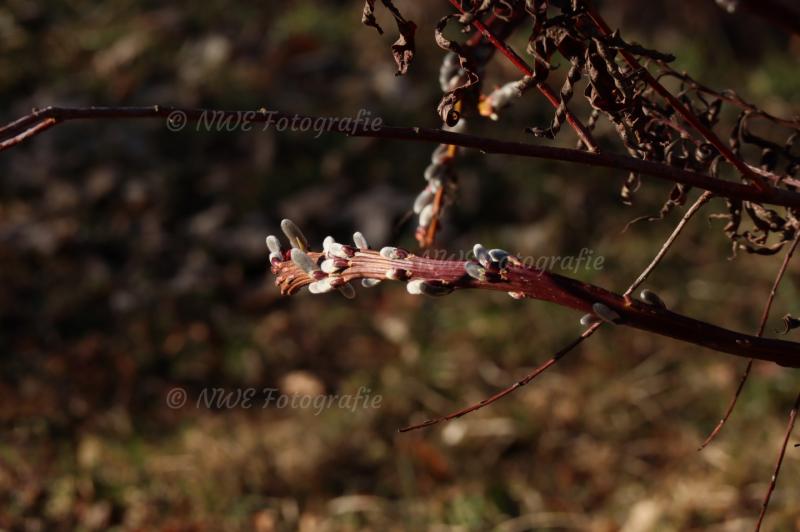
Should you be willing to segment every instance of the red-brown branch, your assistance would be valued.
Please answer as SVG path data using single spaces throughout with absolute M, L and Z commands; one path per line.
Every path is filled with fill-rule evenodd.
M 376 251 L 357 251 L 341 274 L 342 280 L 349 281 L 362 278 L 387 279 L 386 272 L 393 268 L 408 271 L 408 278 L 435 281 L 459 289 L 470 288 L 523 293 L 525 297 L 546 301 L 587 313 L 592 313 L 594 303 L 601 303 L 620 315 L 619 324 L 673 338 L 721 352 L 773 362 L 789 367 L 800 367 L 800 344 L 782 340 L 761 338 L 732 331 L 613 293 L 599 287 L 546 271 L 520 266 L 509 265 L 496 280 L 480 281 L 466 275 L 463 261 L 442 261 L 411 255 L 404 259 L 387 259 Z M 285 261 L 272 268 L 277 277 L 276 283 L 284 294 L 292 294 L 311 282 L 311 278 L 290 261 Z M 309 253 L 314 260 L 320 259 L 320 253 Z
M 592 153 L 582 150 L 536 145 L 527 143 L 511 142 L 439 130 L 414 127 L 362 126 L 347 131 L 331 130 L 331 132 L 355 136 L 440 143 L 475 149 L 488 153 L 540 158 L 622 170 L 639 173 L 675 183 L 681 183 L 712 192 L 718 196 L 741 200 L 787 207 L 800 208 L 800 193 L 772 187 L 765 191 L 757 190 L 753 187 L 712 177 L 708 175 L 663 164 L 622 155 L 603 153 Z M 321 117 L 308 117 L 265 110 L 228 110 L 188 109 L 159 106 L 142 107 L 95 107 L 77 108 L 49 107 L 39 110 L 0 128 L 0 151 L 11 148 L 55 125 L 69 121 L 83 119 L 105 120 L 110 119 L 167 118 L 173 113 L 180 113 L 189 122 L 198 122 L 213 113 L 221 119 L 230 118 L 241 119 L 245 117 L 253 123 L 261 123 L 282 118 L 309 118 L 313 120 Z M 800 186 L 800 181 L 771 174 L 767 177 L 776 185 L 783 183 Z

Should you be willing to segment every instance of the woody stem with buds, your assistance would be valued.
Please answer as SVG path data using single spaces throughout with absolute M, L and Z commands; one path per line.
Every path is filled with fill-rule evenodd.
M 375 250 L 357 250 L 347 261 L 347 266 L 340 271 L 342 281 L 347 282 L 358 279 L 397 280 L 398 276 L 390 272 L 402 272 L 401 280 L 413 282 L 427 282 L 451 289 L 481 289 L 507 292 L 518 298 L 528 298 L 546 301 L 587 313 L 595 313 L 599 303 L 618 315 L 617 324 L 631 327 L 734 355 L 774 362 L 787 367 L 800 367 L 800 344 L 781 340 L 761 338 L 729 330 L 648 304 L 610 292 L 602 288 L 567 277 L 545 271 L 527 267 L 516 261 L 510 261 L 497 271 L 488 273 L 485 280 L 476 279 L 464 271 L 468 262 L 439 260 L 404 253 L 402 258 L 388 258 Z M 277 277 L 276 283 L 284 294 L 292 294 L 315 280 L 291 261 L 274 261 L 271 268 Z M 323 258 L 321 253 L 308 252 L 309 257 L 316 262 Z

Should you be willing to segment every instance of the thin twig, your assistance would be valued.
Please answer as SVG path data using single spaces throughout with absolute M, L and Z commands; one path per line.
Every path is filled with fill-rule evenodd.
M 424 422 L 398 429 L 400 433 L 425 428 L 445 421 L 449 421 L 460 417 L 485 407 L 510 394 L 529 383 L 557 362 L 595 332 L 601 325 L 601 323 L 596 323 L 589 327 L 579 336 L 556 353 L 549 359 L 540 365 L 520 380 L 490 397 L 472 405 L 452 413 L 440 417 L 429 419 Z
M 700 173 L 664 164 L 616 154 L 596 153 L 580 150 L 504 141 L 434 129 L 413 127 L 367 126 L 362 124 L 341 131 L 334 127 L 329 131 L 352 136 L 407 140 L 448 144 L 477 149 L 487 153 L 521 156 L 564 161 L 593 166 L 611 168 L 639 173 L 675 183 L 680 183 L 709 191 L 720 197 L 787 207 L 800 208 L 800 193 L 773 187 L 766 191 L 760 191 L 751 186 L 719 179 Z M 254 110 L 229 110 L 187 109 L 158 106 L 143 107 L 96 107 L 76 108 L 48 107 L 34 112 L 1 128 L 0 139 L 17 135 L 18 140 L 8 145 L 9 139 L 0 143 L 0 151 L 35 136 L 53 125 L 79 119 L 112 119 L 167 118 L 179 116 L 182 121 L 197 122 L 214 116 L 217 120 L 232 119 L 269 124 L 283 118 L 302 120 L 306 118 L 313 120 L 328 117 L 314 117 L 288 114 L 264 109 Z M 39 123 L 50 118 L 56 120 L 45 127 Z M 796 180 L 782 178 L 786 184 L 798 184 Z M 781 178 L 776 175 L 769 178 L 777 185 Z
M 773 302 L 780 284 L 787 270 L 790 261 L 797 248 L 800 243 L 800 229 L 784 259 L 773 284 L 761 318 L 757 335 L 759 337 L 763 336 Z M 733 411 L 753 366 L 754 360 L 750 359 L 743 373 L 734 395 L 727 408 L 723 416 L 715 427 L 700 446 L 698 450 L 703 450 L 717 435 L 721 430 L 729 418 Z
M 710 192 L 704 192 L 686 212 L 660 250 L 651 262 L 625 292 L 624 296 L 630 296 L 649 276 L 663 258 L 682 230 L 687 223 L 713 196 Z
M 800 395 L 799 393 L 790 412 L 787 427 L 780 451 L 775 465 L 768 489 L 763 500 L 760 514 L 755 528 L 755 532 L 759 532 L 761 528 L 772 494 L 776 486 L 777 480 L 782 464 L 788 442 L 792 432 L 800 405 Z
M 49 129 L 57 124 L 58 120 L 51 118 L 45 118 L 36 124 L 14 136 L 0 142 L 0 151 L 13 147 Z
M 736 405 L 739 397 L 749 377 L 754 361 L 753 359 L 750 359 L 747 364 L 745 369 L 741 377 L 734 395 L 728 405 L 723 416 L 714 428 L 698 448 L 698 451 L 702 451 L 706 447 L 714 440 L 728 420 Z
M 761 116 L 768 120 L 790 128 L 800 128 L 800 119 L 796 118 L 789 119 L 777 116 L 760 109 L 755 105 L 745 100 L 732 90 L 717 91 L 701 83 L 690 76 L 685 72 L 679 72 L 671 68 L 667 63 L 657 60 L 656 62 L 663 71 L 658 77 L 673 77 L 685 84 L 693 90 L 712 96 L 739 108 L 750 112 L 755 115 Z

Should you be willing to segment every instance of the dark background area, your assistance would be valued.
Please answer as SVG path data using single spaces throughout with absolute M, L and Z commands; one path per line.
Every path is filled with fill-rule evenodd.
M 434 301 L 409 296 L 398 282 L 359 292 L 354 302 L 332 295 L 281 298 L 267 269 L 264 239 L 288 216 L 303 228 L 316 248 L 328 233 L 345 242 L 358 229 L 375 245 L 414 246 L 413 227 L 398 225 L 409 210 L 434 146 L 269 130 L 244 132 L 169 131 L 161 119 L 64 124 L 0 156 L 0 526 L 9 530 L 342 530 L 371 529 L 504 530 L 750 530 L 757 515 L 798 385 L 797 372 L 759 363 L 730 422 L 714 445 L 700 453 L 695 450 L 723 412 L 746 361 L 627 329 L 602 331 L 529 387 L 478 413 L 429 430 L 399 435 L 395 429 L 479 400 L 518 378 L 579 333 L 578 314 L 540 302 L 516 301 L 503 294 L 461 293 Z M 443 53 L 433 42 L 433 26 L 449 9 L 445 2 L 398 2 L 405 15 L 419 24 L 417 57 L 407 77 L 396 78 L 389 48 L 396 32 L 382 9 L 383 36 L 360 24 L 362 2 L 172 2 L 11 0 L 0 7 L 0 117 L 4 123 L 46 105 L 165 105 L 279 110 L 312 115 L 354 116 L 363 108 L 390 124 L 437 127 L 438 69 Z M 578 278 L 621 292 L 649 262 L 682 214 L 620 232 L 632 218 L 657 213 L 670 186 L 646 179 L 633 207 L 622 206 L 617 192 L 625 176 L 612 170 L 469 153 L 456 163 L 461 185 L 437 245 L 457 253 L 478 242 L 532 257 L 577 255 L 583 247 L 606 259 L 602 271 L 579 271 Z M 800 41 L 746 13 L 728 15 L 711 2 L 608 0 L 598 6 L 625 38 L 677 55 L 677 65 L 715 88 L 731 88 L 774 114 L 792 116 L 800 109 Z M 648 283 L 678 312 L 752 334 L 781 258 L 741 255 L 733 261 L 720 223 L 699 215 Z M 208 389 L 277 388 L 286 394 L 356 394 L 362 386 L 381 398 L 380 408 L 360 409 L 198 408 L 195 401 Z M 770 530 L 798 529 L 800 450 L 790 447 L 767 520 Z M 523 128 L 548 122 L 553 112 L 534 90 L 498 123 L 475 122 L 472 133 L 532 141 Z M 767 330 L 771 336 L 785 312 L 800 313 L 797 263 L 793 264 L 779 292 Z M 488 88 L 519 76 L 500 56 L 486 74 Z M 189 392 L 186 407 L 171 410 L 165 400 L 175 386 Z M 597 135 L 618 153 L 624 150 L 603 121 Z M 565 128 L 557 143 L 573 147 L 575 135 Z M 522 52 L 528 36 L 522 31 L 509 41 Z M 717 199 L 703 213 L 725 210 Z

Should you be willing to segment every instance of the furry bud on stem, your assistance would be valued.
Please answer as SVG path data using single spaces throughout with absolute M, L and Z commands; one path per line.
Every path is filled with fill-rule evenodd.
M 434 281 L 428 281 L 417 279 L 408 282 L 406 286 L 408 292 L 413 295 L 443 296 L 452 293 L 454 289 L 452 286 L 444 285 Z
M 400 260 L 404 259 L 408 256 L 408 252 L 402 249 L 394 247 L 387 246 L 380 249 L 380 255 L 386 259 L 395 260 Z
M 666 309 L 667 307 L 663 300 L 654 292 L 648 289 L 643 289 L 640 294 L 641 298 L 644 302 L 657 308 Z
M 291 258 L 294 263 L 302 270 L 307 273 L 311 273 L 320 269 L 311 257 L 303 251 L 297 248 L 292 248 L 291 253 Z
M 618 313 L 602 303 L 595 303 L 592 307 L 594 314 L 600 319 L 605 322 L 615 324 L 621 319 L 620 315 Z
M 280 242 L 276 236 L 272 235 L 268 235 L 266 238 L 266 244 L 270 252 L 280 254 L 281 250 Z
M 480 244 L 475 244 L 473 248 L 473 252 L 478 262 L 485 268 L 490 267 L 492 262 L 492 260 L 487 249 Z
M 292 247 L 305 251 L 309 250 L 308 242 L 300 229 L 295 223 L 288 219 L 283 219 L 281 222 L 281 228 L 288 239 Z
M 366 250 L 370 248 L 366 239 L 361 232 L 355 232 L 353 235 L 353 241 L 356 247 L 360 250 Z
M 469 261 L 464 264 L 464 268 L 467 274 L 471 277 L 479 281 L 486 281 L 486 270 L 480 265 L 474 262 Z
M 593 314 L 586 314 L 580 318 L 580 324 L 585 327 L 588 327 L 600 321 L 601 321 L 598 317 Z

